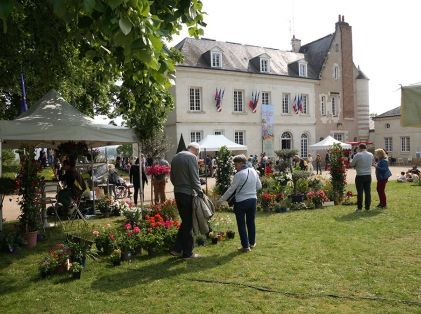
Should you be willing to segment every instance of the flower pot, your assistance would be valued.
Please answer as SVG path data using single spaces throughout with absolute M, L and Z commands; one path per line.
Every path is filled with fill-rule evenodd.
M 304 201 L 304 194 L 292 194 L 291 197 L 292 202 L 295 203 L 299 203 Z
M 226 235 L 228 239 L 234 239 L 235 235 L 235 232 L 230 230 L 226 232 Z
M 217 244 L 218 242 L 218 238 L 216 237 L 211 239 L 212 243 L 213 244 Z
M 38 231 L 34 231 L 32 232 L 27 232 L 25 235 L 25 237 L 27 245 L 26 245 L 28 249 L 34 248 L 37 244 L 37 239 Z
M 134 254 L 137 255 L 141 255 L 142 253 L 142 247 L 140 246 L 136 246 L 134 250 Z
M 72 278 L 75 279 L 80 279 L 81 277 L 81 272 L 73 272 L 72 274 Z
M 121 256 L 121 260 L 124 261 L 131 261 L 132 255 L 132 253 L 128 251 L 126 252 L 122 252 Z
M 155 248 L 148 248 L 147 253 L 148 251 L 148 256 L 156 256 L 158 252 L 159 251 Z
M 205 240 L 203 239 L 197 239 L 196 242 L 198 246 L 205 246 Z
M 116 260 L 112 260 L 112 264 L 113 266 L 117 266 L 121 265 L 121 259 L 114 259 Z

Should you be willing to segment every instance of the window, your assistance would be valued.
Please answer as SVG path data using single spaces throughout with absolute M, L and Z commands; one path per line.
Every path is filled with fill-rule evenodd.
M 393 151 L 392 138 L 393 137 L 386 137 L 384 138 L 385 142 L 385 145 L 384 145 L 386 152 L 390 152 Z
M 301 137 L 301 157 L 303 158 L 307 157 L 308 153 L 308 136 L 306 134 L 302 134 Z
M 234 142 L 237 144 L 244 145 L 245 141 L 245 131 L 235 131 L 234 138 Z
M 333 78 L 334 80 L 338 80 L 339 78 L 339 67 L 336 63 L 333 67 Z
M 243 91 L 239 90 L 234 90 L 234 112 L 243 112 L 244 110 Z
M 269 60 L 265 58 L 260 58 L 260 72 L 267 73 L 269 72 Z
M 303 77 L 307 77 L 307 64 L 302 62 L 300 63 L 299 64 L 299 76 Z
M 284 114 L 288 114 L 290 111 L 290 94 L 288 93 L 283 93 L 282 96 L 282 113 Z
M 190 135 L 191 137 L 191 142 L 200 142 L 202 138 L 202 131 L 191 131 Z
M 281 136 L 281 149 L 291 149 L 292 147 L 292 137 L 291 133 L 287 132 L 283 132 Z
M 269 104 L 270 102 L 270 93 L 268 92 L 262 92 L 262 104 Z
M 321 114 L 322 116 L 326 116 L 326 96 L 321 96 Z
M 410 152 L 410 137 L 401 137 L 401 152 Z
M 301 100 L 302 112 L 303 114 L 307 114 L 309 113 L 308 110 L 308 95 L 301 95 Z
M 221 52 L 217 51 L 212 51 L 211 54 L 211 67 L 216 68 L 222 68 L 222 56 Z
M 332 111 L 332 116 L 338 116 L 338 110 L 337 106 L 338 106 L 336 97 L 332 97 L 331 99 Z
M 334 139 L 335 139 L 342 142 L 344 141 L 344 134 L 342 133 L 334 133 L 333 135 Z
M 214 135 L 224 135 L 224 131 L 222 130 L 215 130 L 214 133 Z
M 190 88 L 190 96 L 189 101 L 190 107 L 189 105 L 190 111 L 201 111 L 201 89 L 199 88 Z

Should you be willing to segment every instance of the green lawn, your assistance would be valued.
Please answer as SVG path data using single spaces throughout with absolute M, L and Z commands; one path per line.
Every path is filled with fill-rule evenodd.
M 389 208 L 354 214 L 355 206 L 339 206 L 316 210 L 290 212 L 283 214 L 259 213 L 257 217 L 257 247 L 251 253 L 243 254 L 237 253 L 239 237 L 214 245 L 210 244 L 197 250 L 203 257 L 196 260 L 182 261 L 165 254 L 152 258 L 144 256 L 116 268 L 112 267 L 104 260 L 88 261 L 87 270 L 82 273 L 82 279 L 74 281 L 62 276 L 39 279 L 37 272 L 37 264 L 48 249 L 62 236 L 56 233 L 32 251 L 22 250 L 14 255 L 0 253 L 0 312 L 5 313 L 38 313 L 43 312 L 66 313 L 305 313 L 421 313 L 421 207 L 416 199 L 421 193 L 421 187 L 391 182 L 387 187 Z M 377 195 L 373 184 L 373 206 L 377 204 Z

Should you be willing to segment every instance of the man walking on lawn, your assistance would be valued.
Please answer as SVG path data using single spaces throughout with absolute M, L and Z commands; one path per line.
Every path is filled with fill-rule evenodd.
M 373 164 L 373 154 L 367 151 L 366 144 L 361 143 L 359 146 L 360 152 L 355 155 L 351 163 L 351 167 L 355 167 L 356 171 L 355 183 L 357 191 L 357 212 L 362 211 L 363 195 L 365 193 L 365 210 L 369 211 L 371 203 L 371 180 L 372 182 L 371 173 L 371 168 Z
M 192 252 L 193 250 L 193 212 L 192 214 L 193 195 L 197 194 L 202 197 L 203 193 L 201 187 L 199 176 L 199 170 L 197 157 L 200 152 L 200 147 L 198 143 L 192 142 L 187 147 L 187 151 L 181 151 L 172 159 L 171 166 L 170 179 L 174 187 L 174 194 L 179 214 L 182 222 L 178 231 L 175 244 L 170 253 L 175 256 L 180 256 L 184 258 L 195 258 L 200 256 Z

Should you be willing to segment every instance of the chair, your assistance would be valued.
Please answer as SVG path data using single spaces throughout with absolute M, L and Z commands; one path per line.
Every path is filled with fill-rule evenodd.
M 407 161 L 408 165 L 412 165 L 413 158 L 411 157 L 413 156 L 411 156 L 407 158 Z

